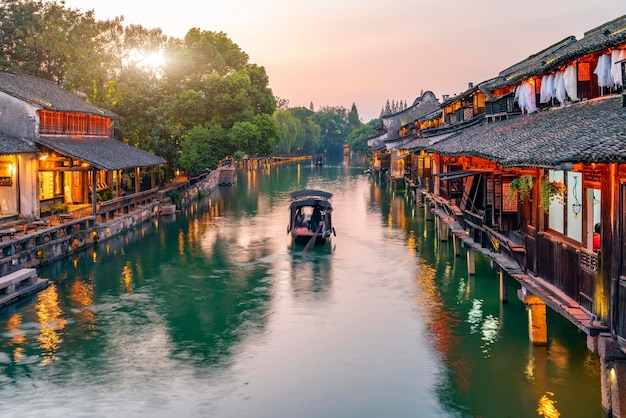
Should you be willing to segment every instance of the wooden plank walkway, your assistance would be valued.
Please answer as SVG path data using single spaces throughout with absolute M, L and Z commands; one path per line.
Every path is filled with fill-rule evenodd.
M 500 269 L 518 281 L 523 288 L 540 298 L 550 308 L 568 320 L 578 328 L 590 336 L 596 336 L 603 332 L 608 332 L 608 328 L 597 321 L 594 315 L 585 310 L 574 300 L 559 289 L 544 280 L 525 271 L 514 259 L 503 253 L 494 251 L 490 248 L 485 248 L 479 243 L 475 242 L 463 227 L 448 211 L 441 208 L 441 201 L 432 210 L 434 215 L 447 224 L 450 232 L 453 236 L 459 239 L 464 247 L 479 252 L 494 261 Z M 427 199 L 431 197 L 427 195 Z

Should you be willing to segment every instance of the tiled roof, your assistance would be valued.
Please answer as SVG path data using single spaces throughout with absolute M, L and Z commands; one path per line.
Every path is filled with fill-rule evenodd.
M 626 44 L 626 15 L 620 17 L 595 28 L 585 33 L 583 38 L 577 41 L 571 36 L 557 43 L 501 72 L 498 77 L 484 82 L 480 84 L 481 89 L 489 91 L 499 88 L 514 85 L 531 76 L 537 76 L 551 72 L 579 57 L 589 54 L 603 51 L 609 48 Z
M 420 138 L 414 141 L 409 144 L 405 148 L 411 152 L 416 152 L 424 150 L 437 143 L 445 139 L 450 137 L 456 133 L 443 133 L 443 134 Z
M 42 136 L 37 139 L 36 142 L 61 153 L 86 162 L 97 168 L 107 170 L 114 170 L 163 164 L 166 164 L 165 160 L 150 153 L 112 138 L 104 137 L 82 137 L 78 139 L 74 139 L 70 137 L 50 137 Z
M 412 106 L 392 115 L 383 116 L 382 119 L 384 125 L 389 133 L 389 139 L 394 140 L 398 138 L 399 133 L 404 121 L 404 124 L 415 121 L 425 115 L 432 113 L 440 108 L 439 102 L 435 95 L 428 90 L 415 100 Z
M 51 81 L 27 75 L 13 73 L 0 71 L 0 91 L 35 105 L 51 111 L 84 113 L 116 119 L 117 115 L 114 113 L 86 102 L 77 96 L 65 90 L 60 86 Z
M 474 93 L 479 90 L 478 86 L 472 86 L 465 91 L 459 94 L 452 97 L 450 97 L 446 100 L 442 102 L 441 107 L 444 107 L 450 104 L 462 99 L 462 98 L 471 96 Z
M 36 145 L 21 139 L 5 135 L 0 134 L 0 155 L 5 155 L 27 153 L 33 153 L 37 151 Z
M 622 106 L 622 97 L 614 95 L 582 102 L 562 108 L 555 108 L 525 116 L 518 116 L 505 121 L 485 123 L 467 128 L 459 133 L 430 146 L 426 147 L 426 151 L 453 156 L 475 156 L 494 161 L 505 167 L 520 166 L 553 167 L 566 162 L 605 162 L 626 163 L 626 108 Z
M 539 75 L 549 71 L 546 67 L 546 63 L 551 60 L 557 55 L 559 51 L 572 44 L 576 44 L 576 38 L 571 36 L 537 53 L 530 56 L 524 60 L 500 72 L 498 76 L 484 82 L 479 85 L 480 89 L 491 91 L 495 89 L 517 84 L 521 81 L 530 77 Z
M 386 140 L 388 136 L 388 132 L 385 132 L 381 134 L 374 137 L 369 138 L 367 142 L 370 147 L 375 151 L 379 151 L 387 149 L 386 148 L 384 141 Z

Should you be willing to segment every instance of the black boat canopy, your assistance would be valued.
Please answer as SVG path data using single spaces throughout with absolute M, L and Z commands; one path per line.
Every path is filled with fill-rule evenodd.
M 307 189 L 303 189 L 305 190 L 301 190 L 293 192 L 289 195 L 291 199 L 298 199 L 307 197 L 312 198 L 316 198 L 329 199 L 332 197 L 332 193 L 327 192 L 319 190 Z
M 305 207 L 309 206 L 311 207 L 318 206 L 326 210 L 333 209 L 329 201 L 324 199 L 307 198 L 303 199 L 297 200 L 291 203 L 290 209 L 296 209 L 300 207 Z

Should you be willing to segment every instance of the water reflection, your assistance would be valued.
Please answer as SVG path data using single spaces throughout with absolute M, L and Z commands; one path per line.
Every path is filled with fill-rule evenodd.
M 171 217 L 164 217 L 66 261 L 48 265 L 39 275 L 55 279 L 53 288 L 0 313 L 0 397 L 0 415 L 29 416 L 163 416 L 312 417 L 323 416 L 402 417 L 425 416 L 459 417 L 600 416 L 598 359 L 586 349 L 584 337 L 559 317 L 549 317 L 549 345 L 539 348 L 529 345 L 525 312 L 521 301 L 499 302 L 499 278 L 486 260 L 476 257 L 476 275 L 468 277 L 465 254 L 456 257 L 451 242 L 438 242 L 434 222 L 427 221 L 405 190 L 391 190 L 382 179 L 367 179 L 362 170 L 344 164 L 316 169 L 298 163 L 242 173 L 237 183 Z M 339 229 L 330 246 L 317 247 L 306 253 L 291 246 L 286 230 L 289 192 L 300 188 L 326 186 L 333 191 Z
M 525 308 L 517 299 L 503 305 L 499 300 L 499 285 L 497 273 L 491 268 L 487 259 L 476 256 L 476 274 L 467 278 L 465 249 L 457 258 L 452 241 L 438 241 L 436 234 L 438 224 L 436 219 L 425 223 L 423 214 L 415 215 L 423 210 L 409 200 L 402 199 L 402 192 L 392 191 L 379 179 L 372 179 L 371 194 L 372 201 L 379 205 L 381 220 L 387 227 L 404 231 L 406 247 L 415 251 L 418 268 L 415 303 L 424 321 L 434 351 L 442 361 L 444 373 L 437 389 L 441 402 L 450 410 L 457 410 L 461 416 L 513 416 L 524 417 L 538 414 L 545 417 L 572 416 L 601 416 L 599 401 L 593 406 L 577 401 L 577 397 L 598 399 L 599 387 L 597 357 L 586 350 L 585 340 L 570 323 L 552 312 L 549 346 L 535 347 L 529 344 Z M 565 376 L 571 377 L 580 375 L 585 389 L 565 382 Z M 572 356 L 585 360 L 582 368 L 571 361 Z M 563 344 L 555 334 L 567 336 L 569 344 Z M 489 392 L 491 401 L 481 400 L 481 392 Z M 505 381 L 497 377 L 496 385 L 489 376 L 507 375 Z M 529 360 L 520 364 L 516 359 L 523 359 L 527 355 Z M 595 376 L 591 381 L 581 376 Z M 509 286 L 515 286 L 515 281 L 509 281 Z M 521 396 L 510 396 L 517 393 Z
M 38 338 L 42 356 L 42 360 L 40 364 L 44 366 L 49 364 L 56 359 L 56 352 L 59 350 L 62 339 L 60 334 L 66 324 L 66 319 L 63 317 L 56 286 L 52 285 L 37 295 L 38 302 L 36 306 L 37 317 L 40 325 L 40 334 Z
M 15 363 L 20 363 L 24 356 L 24 349 L 23 345 L 26 340 L 26 334 L 22 327 L 22 314 L 14 314 L 8 319 L 6 327 L 6 335 L 10 336 L 7 346 L 13 348 L 13 357 L 12 361 Z M 5 358 L 0 358 L 0 363 L 11 363 L 11 360 L 7 354 Z
M 537 414 L 544 417 L 549 418 L 556 418 L 560 417 L 560 413 L 558 411 L 556 407 L 556 401 L 550 398 L 554 396 L 554 393 L 550 392 L 546 392 L 539 400 L 537 410 Z
M 73 314 L 76 318 L 82 333 L 86 338 L 90 338 L 94 336 L 94 332 L 96 328 L 96 316 L 94 312 L 88 308 L 94 304 L 95 299 L 95 291 L 93 283 L 90 276 L 89 281 L 79 280 L 70 285 L 69 290 L 68 297 Z
M 317 300 L 328 298 L 333 279 L 332 268 L 332 247 L 328 244 L 323 246 L 315 247 L 310 251 L 306 253 L 302 253 L 302 246 L 294 245 L 290 248 L 290 256 L 291 263 L 290 274 L 291 288 L 296 299 L 313 297 Z

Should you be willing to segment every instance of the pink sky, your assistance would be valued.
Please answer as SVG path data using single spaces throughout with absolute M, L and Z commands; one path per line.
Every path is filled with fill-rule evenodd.
M 65 0 L 66 6 L 94 11 L 97 19 L 106 19 L 122 15 L 126 24 L 140 24 L 149 28 L 160 27 L 166 35 L 182 38 L 191 27 L 224 33 L 250 56 L 250 61 L 265 67 L 270 79 L 270 85 L 275 95 L 289 100 L 291 106 L 341 106 L 349 109 L 354 101 L 364 122 L 377 117 L 387 100 L 406 101 L 411 104 L 422 90 L 431 91 L 439 98 L 466 90 L 469 82 L 479 83 L 495 76 L 503 69 L 571 35 L 581 39 L 585 31 L 626 14 L 626 0 L 533 0 L 523 1 L 469 0 L 430 1 L 418 0 L 390 0 L 377 2 L 364 0 L 320 0 L 304 2 L 300 0 L 228 0 L 199 2 L 192 0 Z

